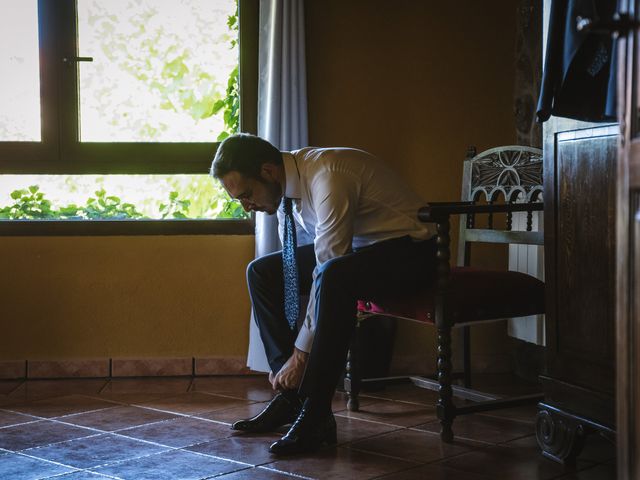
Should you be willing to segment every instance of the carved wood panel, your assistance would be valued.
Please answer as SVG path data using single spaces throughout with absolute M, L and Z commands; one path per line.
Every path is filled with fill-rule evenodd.
M 545 402 L 572 414 L 581 415 L 605 426 L 614 427 L 615 352 L 616 159 L 619 129 L 617 125 L 594 124 L 553 117 L 545 127 L 544 169 L 545 231 L 545 259 L 547 304 L 546 327 L 547 362 L 544 380 Z
M 557 145 L 557 173 L 558 177 L 556 293 L 558 297 L 557 351 L 575 360 L 606 369 L 614 365 L 615 267 L 615 168 L 617 148 L 617 136 L 607 135 L 606 127 L 601 134 L 575 139 L 559 137 Z M 601 377 L 596 387 L 613 392 L 615 378 L 609 373 Z M 579 382 L 586 386 L 593 386 L 594 378 L 587 378 Z

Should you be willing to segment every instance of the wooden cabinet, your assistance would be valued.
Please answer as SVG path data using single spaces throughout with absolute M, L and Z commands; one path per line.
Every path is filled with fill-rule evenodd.
M 599 432 L 613 436 L 615 427 L 615 340 L 616 170 L 619 129 L 617 125 L 594 124 L 552 117 L 545 125 L 544 164 L 546 307 L 546 333 L 547 355 L 546 370 L 541 378 L 545 397 L 539 408 L 536 429 L 538 442 L 544 454 L 559 461 L 572 463 L 590 433 Z

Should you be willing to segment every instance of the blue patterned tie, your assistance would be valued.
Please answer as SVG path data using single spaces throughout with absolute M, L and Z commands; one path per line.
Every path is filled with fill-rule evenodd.
M 297 320 L 299 312 L 299 287 L 296 254 L 296 231 L 292 209 L 292 199 L 287 197 L 283 197 L 284 223 L 283 246 L 282 252 L 284 281 L 284 290 L 285 316 L 292 331 L 296 331 L 297 327 Z

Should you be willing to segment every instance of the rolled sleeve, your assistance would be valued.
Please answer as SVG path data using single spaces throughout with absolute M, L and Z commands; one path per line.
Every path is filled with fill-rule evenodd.
M 295 344 L 296 348 L 304 352 L 309 353 L 311 350 L 315 332 L 315 325 L 310 324 L 305 321 L 302 325 L 297 337 Z

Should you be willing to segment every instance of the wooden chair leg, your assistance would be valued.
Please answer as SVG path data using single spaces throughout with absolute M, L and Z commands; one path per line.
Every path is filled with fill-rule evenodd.
M 357 340 L 358 331 L 359 324 L 357 324 L 351 341 L 350 349 L 348 353 L 344 383 L 344 388 L 347 395 L 347 407 L 349 411 L 359 411 L 359 398 L 358 398 L 361 386 L 361 377 L 358 363 Z
M 453 437 L 452 425 L 455 415 L 455 407 L 452 400 L 451 371 L 452 371 L 451 354 L 451 328 L 439 328 L 437 334 L 437 350 L 438 354 L 437 361 L 437 367 L 439 387 L 439 398 L 436 406 L 437 414 L 441 424 L 441 440 L 447 443 L 453 443 Z
M 471 342 L 470 327 L 466 325 L 463 329 L 463 375 L 464 375 L 463 379 L 465 388 L 471 388 L 471 365 L 470 352 Z

